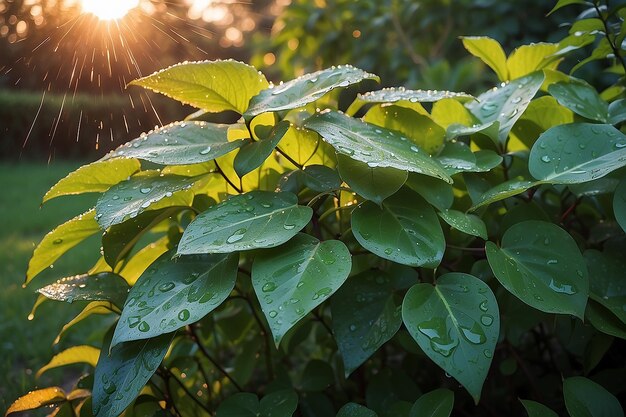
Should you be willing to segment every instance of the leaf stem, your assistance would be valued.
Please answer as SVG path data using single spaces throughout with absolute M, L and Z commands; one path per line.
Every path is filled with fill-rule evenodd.
M 216 159 L 214 162 L 217 168 L 217 173 L 219 173 L 232 188 L 236 190 L 239 194 L 243 194 L 242 188 L 239 187 L 232 182 L 224 172 L 219 165 Z
M 216 369 L 218 369 L 233 385 L 239 392 L 243 391 L 242 387 L 238 384 L 226 370 L 214 359 L 205 347 L 201 342 L 196 331 L 194 323 L 188 326 L 189 332 L 193 341 L 195 342 L 202 353 Z
M 611 33 L 610 29 L 608 25 L 608 19 L 605 19 L 598 5 L 600 3 L 594 0 L 594 7 L 598 15 L 598 18 L 602 21 L 605 31 L 605 36 L 614 54 L 616 59 L 620 62 L 626 73 L 626 62 L 623 57 L 620 53 L 620 50 L 615 43 L 615 39 L 611 40 Z M 607 9 L 608 7 L 608 1 L 607 3 Z
M 171 379 L 177 382 L 178 384 L 192 400 L 213 417 L 214 413 L 201 401 L 196 397 L 174 373 L 166 369 L 166 371 Z M 176 411 L 182 416 L 178 410 Z M 169 378 L 167 383 L 165 384 L 169 383 Z M 173 406 L 174 404 L 173 400 L 172 402 Z
M 274 149 L 279 153 L 292 164 L 301 170 L 303 169 L 303 165 L 300 164 L 292 158 L 286 153 L 287 152 L 282 151 L 278 146 Z

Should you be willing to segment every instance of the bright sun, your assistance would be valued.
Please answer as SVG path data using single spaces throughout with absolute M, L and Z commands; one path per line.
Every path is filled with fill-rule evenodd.
M 102 20 L 108 20 L 121 19 L 131 10 L 139 5 L 139 0 L 81 0 L 82 10 L 86 13 L 90 13 Z

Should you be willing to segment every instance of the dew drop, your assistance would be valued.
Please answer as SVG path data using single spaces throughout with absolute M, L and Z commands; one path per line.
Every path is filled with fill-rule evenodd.
M 174 289 L 175 285 L 173 282 L 169 282 L 162 284 L 158 287 L 159 291 L 163 292 L 167 292 L 173 289 Z
M 357 326 L 353 324 L 352 323 L 349 327 L 349 329 L 352 333 L 353 332 L 357 330 Z
M 278 313 L 274 310 L 273 310 L 269 312 L 269 316 L 270 318 L 274 318 L 276 317 Z
M 479 309 L 484 312 L 488 311 L 488 303 L 486 299 L 479 304 Z
M 144 321 L 142 321 L 138 326 L 138 330 L 142 332 L 148 332 L 150 329 L 150 327 L 148 323 Z
M 53 245 L 58 245 L 62 243 L 63 243 L 63 239 L 59 238 L 57 240 L 56 238 L 53 242 Z
M 541 157 L 541 161 L 546 162 L 544 163 L 548 163 L 551 162 L 551 158 L 547 155 L 545 155 Z
M 285 230 L 293 230 L 295 228 L 295 224 L 291 224 L 285 223 L 283 226 Z
M 493 317 L 489 315 L 486 314 L 481 316 L 481 323 L 485 326 L 491 326 L 491 325 L 493 322 Z
M 268 282 L 262 286 L 262 291 L 265 292 L 271 292 L 275 290 L 276 288 L 276 286 L 274 282 Z
M 182 321 L 184 321 L 188 320 L 190 316 L 190 312 L 186 309 L 182 309 L 178 314 L 178 319 Z
M 210 146 L 204 149 L 199 152 L 200 155 L 206 155 L 210 153 L 211 152 L 211 148 Z
M 231 236 L 227 238 L 226 242 L 230 244 L 240 241 L 244 236 L 245 232 L 246 234 L 247 229 L 243 228 L 241 228 L 234 232 Z
M 141 188 L 140 191 L 142 194 L 147 194 L 151 192 L 152 188 L 148 187 L 144 187 L 146 188 Z

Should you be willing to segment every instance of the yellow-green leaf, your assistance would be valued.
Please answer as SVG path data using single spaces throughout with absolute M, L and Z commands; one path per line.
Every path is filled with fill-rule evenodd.
M 66 400 L 65 392 L 60 387 L 51 387 L 38 390 L 32 391 L 16 400 L 8 409 L 5 414 L 5 417 L 13 413 L 36 409 L 48 405 L 62 402 Z
M 33 255 L 29 263 L 26 278 L 26 283 L 30 282 L 33 278 L 46 268 L 53 264 L 56 260 L 69 250 L 84 240 L 100 231 L 100 227 L 95 219 L 95 212 L 93 209 L 78 216 L 59 226 L 45 236 L 34 251 Z
M 494 39 L 487 37 L 462 37 L 462 41 L 465 48 L 473 55 L 477 57 L 494 70 L 499 79 L 502 81 L 508 80 L 507 59 L 504 51 L 499 43 Z
M 552 60 L 548 58 L 552 54 L 556 53 L 559 48 L 558 44 L 546 43 L 537 43 L 522 46 L 514 50 L 508 58 L 506 64 L 508 71 L 508 79 L 512 80 L 529 74 L 537 70 L 544 69 L 557 69 L 560 60 Z
M 36 378 L 38 378 L 46 371 L 63 366 L 80 363 L 84 363 L 94 367 L 97 363 L 100 353 L 100 349 L 86 345 L 79 346 L 73 346 L 57 354 L 44 366 L 36 373 Z
M 67 195 L 73 195 L 92 192 L 103 192 L 107 190 L 112 186 L 126 179 L 141 169 L 138 159 L 122 159 L 97 161 L 93 163 L 83 166 L 69 174 L 54 185 L 45 195 L 43 199 L 43 203 L 56 197 Z
M 155 73 L 149 76 L 131 82 L 132 85 L 138 85 L 155 91 L 182 102 L 212 113 L 231 110 L 242 114 L 248 107 L 250 99 L 269 86 L 265 76 L 249 65 L 232 60 L 224 60 L 222 61 L 210 61 L 181 63 Z
M 112 303 L 105 301 L 93 301 L 88 304 L 79 314 L 63 326 L 57 337 L 55 339 L 53 343 L 56 344 L 60 341 L 61 337 L 72 327 L 86 318 L 94 314 L 98 314 L 101 315 L 105 314 L 109 314 L 113 312 L 118 312 L 116 308 Z M 47 300 L 47 298 L 42 295 L 39 296 Z

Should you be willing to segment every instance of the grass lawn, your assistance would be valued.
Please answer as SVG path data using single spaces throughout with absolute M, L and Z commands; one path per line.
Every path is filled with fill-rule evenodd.
M 37 297 L 34 291 L 41 284 L 66 276 L 84 272 L 97 260 L 100 243 L 98 237 L 92 238 L 88 247 L 80 246 L 72 250 L 54 264 L 54 268 L 45 271 L 26 288 L 22 288 L 28 261 L 35 246 L 45 234 L 59 224 L 93 207 L 97 196 L 92 194 L 79 196 L 63 197 L 50 201 L 40 209 L 40 203 L 43 195 L 54 183 L 79 166 L 79 162 L 55 162 L 49 165 L 0 162 L 0 218 L 4 221 L 0 233 L 0 279 L 3 287 L 0 295 L 0 410 L 5 410 L 18 397 L 33 388 L 61 384 L 69 378 L 75 378 L 80 372 L 80 368 L 52 370 L 36 381 L 34 375 L 56 353 L 74 344 L 90 344 L 91 335 L 100 331 L 98 321 L 89 319 L 72 329 L 58 345 L 53 346 L 53 342 L 62 326 L 81 310 L 84 305 L 59 304 L 51 301 L 44 303 L 37 312 L 35 319 L 30 322 L 27 318 Z

